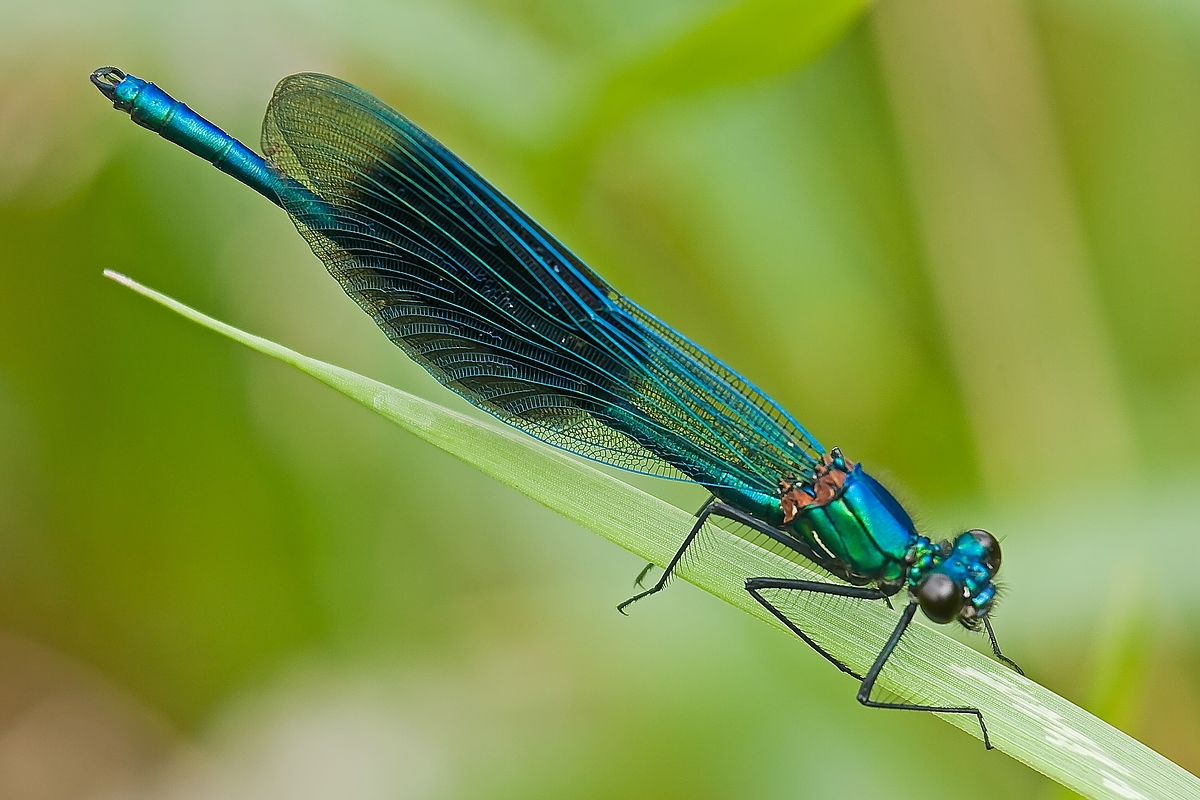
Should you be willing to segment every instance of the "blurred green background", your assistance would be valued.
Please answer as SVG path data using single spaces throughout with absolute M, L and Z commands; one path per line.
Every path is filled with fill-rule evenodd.
M 86 78 L 107 63 L 153 80 L 251 145 L 275 81 L 304 69 L 337 74 L 380 96 L 456 150 L 630 296 L 721 357 L 783 403 L 821 439 L 882 473 L 934 536 L 983 525 L 1004 539 L 1007 598 L 996 623 L 1007 650 L 1035 678 L 1196 772 L 1200 756 L 1200 268 L 1200 10 L 1180 0 L 885 1 L 864 10 L 856 2 L 537 0 L 22 3 L 0 0 L 0 768 L 0 796 L 19 798 L 392 798 L 1061 797 L 1055 785 L 928 715 L 882 713 L 857 706 L 853 685 L 804 647 L 682 583 L 625 619 L 616 613 L 640 562 L 427 446 L 297 373 L 189 324 L 100 277 L 112 267 L 248 330 L 458 408 L 463 404 L 403 358 L 336 287 L 278 208 L 111 110 Z M 695 488 L 639 479 L 638 484 L 686 508 L 703 497 Z

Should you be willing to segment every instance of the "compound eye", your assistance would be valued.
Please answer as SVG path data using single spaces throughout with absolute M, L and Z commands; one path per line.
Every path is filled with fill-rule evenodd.
M 925 615 L 935 623 L 944 624 L 955 620 L 959 615 L 965 603 L 963 588 L 947 575 L 940 572 L 933 572 L 915 588 L 914 594 Z
M 997 573 L 1001 564 L 1001 552 L 999 543 L 987 530 L 975 529 L 968 532 L 979 544 L 985 552 L 984 563 L 993 576 Z

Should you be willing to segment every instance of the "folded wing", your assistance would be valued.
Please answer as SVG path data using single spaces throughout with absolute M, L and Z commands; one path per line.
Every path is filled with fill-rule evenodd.
M 305 198 L 283 196 L 283 203 L 314 250 L 345 290 L 399 347 L 448 387 L 490 413 L 544 441 L 597 461 L 636 472 L 771 493 L 781 478 L 807 478 L 822 447 L 789 416 L 745 380 L 618 293 L 473 170 L 413 123 L 357 87 L 327 76 L 304 74 L 285 78 L 277 88 L 264 119 L 263 147 L 271 165 L 306 188 Z

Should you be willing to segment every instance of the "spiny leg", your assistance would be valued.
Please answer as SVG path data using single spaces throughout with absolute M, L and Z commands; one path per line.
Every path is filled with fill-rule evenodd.
M 634 582 L 636 587 L 644 588 L 643 581 L 656 565 L 654 562 L 648 562 L 644 568 L 639 573 Z M 717 500 L 714 496 L 710 495 L 699 508 L 694 515 L 698 518 L 702 515 L 710 505 Z
M 849 586 L 813 581 L 759 577 L 746 579 L 745 588 L 754 599 L 807 644 L 842 672 L 852 676 L 859 681 L 864 679 L 822 647 L 772 603 L 759 593 L 763 589 L 780 589 L 812 592 L 868 600 L 886 599 L 885 593 L 878 589 L 873 588 Z
M 1026 675 L 1016 662 L 1004 655 L 1001 651 L 996 637 L 994 633 L 990 619 L 985 617 L 984 622 L 995 657 L 1000 661 L 1010 667 L 1020 675 Z
M 775 606 L 759 594 L 758 590 L 767 588 L 799 590 L 867 600 L 872 600 L 889 597 L 882 591 L 877 589 L 811 581 L 767 578 L 751 578 L 746 581 L 747 591 L 762 605 L 815 650 L 842 671 L 862 681 L 857 697 L 858 701 L 868 707 L 948 713 L 970 714 L 976 717 L 981 727 L 986 749 L 992 748 L 981 710 L 970 707 L 945 707 L 903 703 L 891 703 L 872 700 L 870 695 L 883 668 L 895 649 L 913 617 L 918 606 L 914 603 L 908 604 L 891 636 L 879 654 L 865 677 L 859 676 L 820 646 Z
M 897 625 L 862 682 L 856 699 L 864 706 L 900 710 L 925 711 L 939 713 L 969 714 L 975 716 L 980 725 L 983 736 L 983 741 L 986 749 L 993 749 L 982 713 L 979 709 L 972 707 L 948 707 L 919 704 L 885 702 L 872 700 L 870 696 L 879 675 L 898 644 L 903 634 L 911 622 L 918 607 L 916 603 L 909 603 L 903 612 Z
M 656 593 L 663 589 L 687 550 L 693 543 L 709 517 L 727 510 L 736 511 L 711 497 L 697 514 L 696 521 L 681 545 L 664 570 L 660 578 L 652 587 L 637 594 L 618 605 L 617 610 L 624 614 L 627 607 L 643 598 Z M 653 564 L 649 564 L 639 576 L 639 582 L 649 571 Z
M 621 603 L 618 608 L 623 614 L 628 606 L 641 599 L 662 590 L 680 562 L 684 554 L 693 543 L 709 517 L 716 516 L 725 518 L 738 523 L 758 532 L 794 551 L 817 564 L 822 564 L 822 556 L 797 538 L 758 519 L 747 513 L 714 498 L 702 508 L 697 517 L 697 521 L 667 566 L 658 582 L 652 587 Z

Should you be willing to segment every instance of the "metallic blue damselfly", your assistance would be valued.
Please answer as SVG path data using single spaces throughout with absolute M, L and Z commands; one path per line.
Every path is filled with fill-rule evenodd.
M 894 496 L 837 448 L 827 450 L 787 412 L 743 378 L 622 295 L 450 151 L 406 118 L 362 90 L 332 77 L 301 73 L 281 80 L 267 108 L 262 135 L 264 159 L 147 81 L 106 66 L 90 76 L 99 90 L 137 123 L 205 159 L 283 208 L 332 275 L 391 340 L 444 385 L 502 420 L 548 443 L 596 461 L 631 471 L 698 483 L 712 493 L 657 583 L 619 605 L 619 609 L 662 589 L 710 517 L 733 519 L 809 560 L 838 580 L 815 581 L 754 576 L 744 586 L 754 599 L 837 668 L 861 681 L 857 699 L 866 706 L 974 715 L 992 747 L 979 709 L 881 701 L 871 697 L 876 680 L 919 608 L 933 621 L 986 630 L 996 658 L 1018 669 L 999 649 L 991 622 L 1001 556 L 998 541 L 983 529 L 963 532 L 951 540 L 935 541 L 921 534 Z M 904 590 L 907 599 L 895 629 L 864 676 L 826 651 L 771 600 L 782 591 L 885 601 Z

